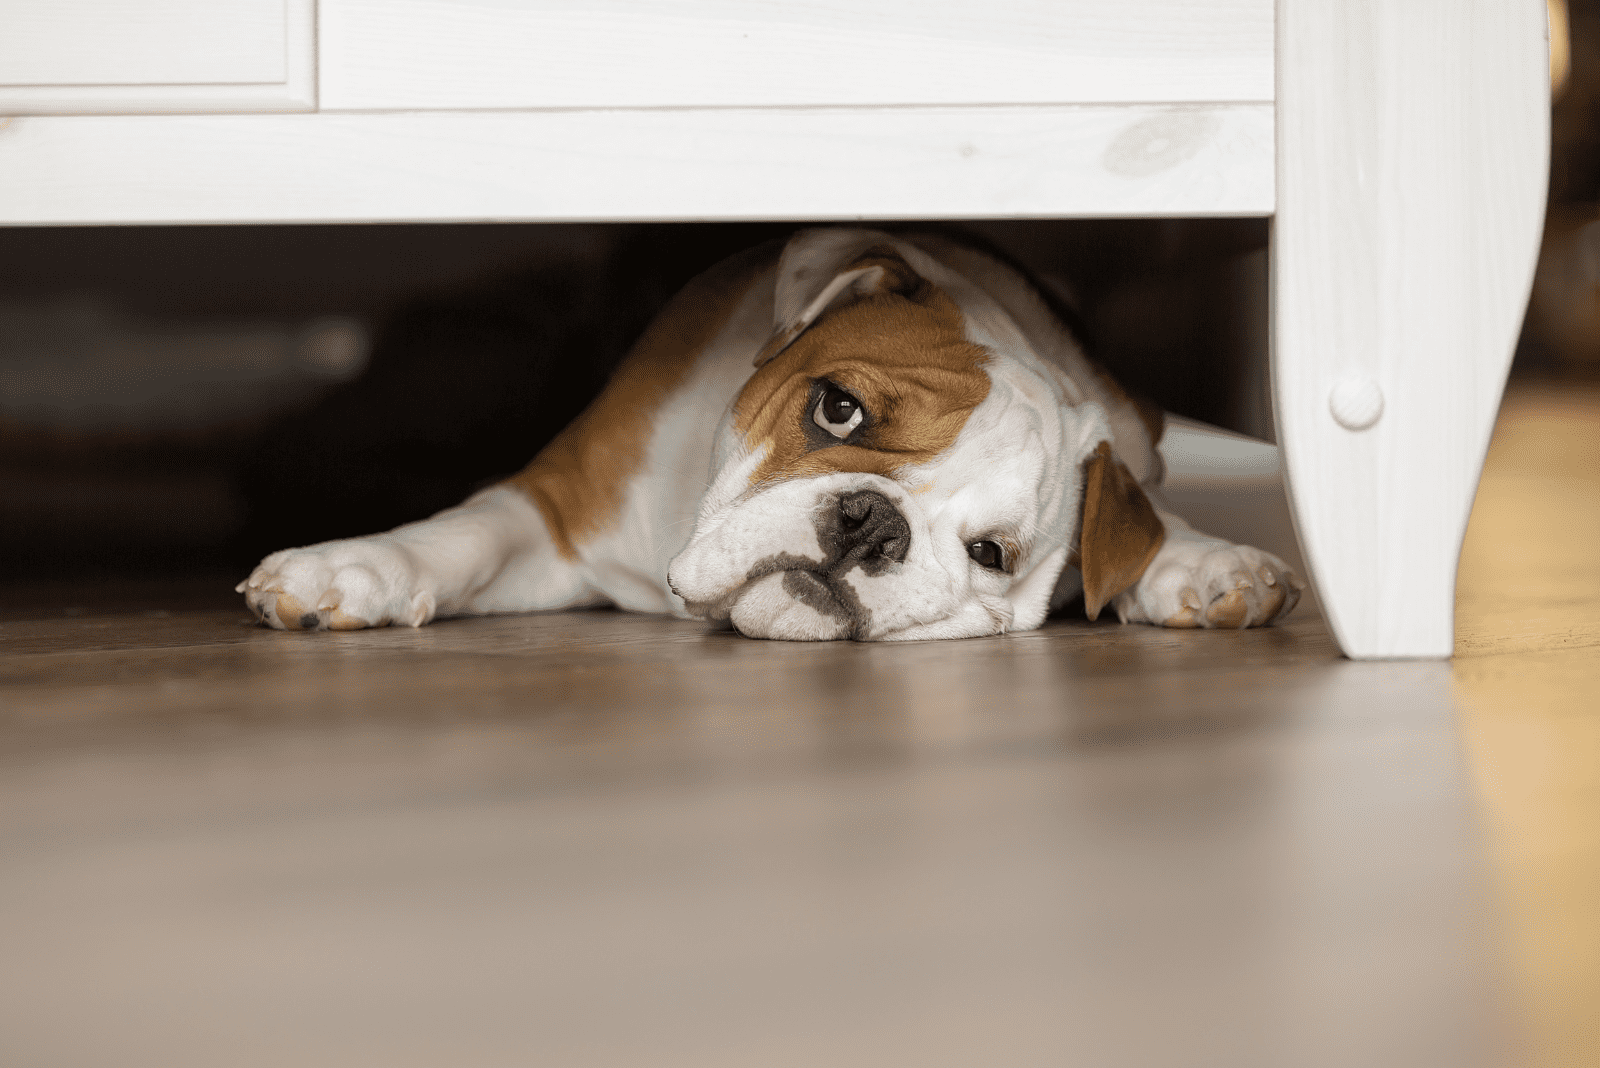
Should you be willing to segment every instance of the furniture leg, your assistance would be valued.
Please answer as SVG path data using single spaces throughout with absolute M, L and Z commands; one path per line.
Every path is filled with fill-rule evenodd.
M 1455 576 L 1459 551 L 1529 289 L 1541 231 L 1549 142 L 1547 39 L 1544 0 L 1279 0 L 1277 11 L 1277 206 L 1272 239 L 1273 391 L 1287 486 L 1302 547 L 1331 629 L 1351 658 L 1448 657 L 1452 651 Z

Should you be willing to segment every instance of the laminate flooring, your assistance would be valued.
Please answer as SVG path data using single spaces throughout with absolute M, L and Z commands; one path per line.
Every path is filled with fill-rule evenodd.
M 225 582 L 10 588 L 0 605 L 0 1065 L 150 1066 L 865 1065 L 1397 1066 L 1600 1063 L 1592 1022 L 1600 981 L 1600 392 L 1525 386 L 1508 395 L 1463 558 L 1455 662 L 1357 663 L 1341 660 L 1314 610 L 1273 629 L 1227 634 L 1055 621 L 1037 632 L 962 642 L 872 645 L 759 643 L 684 622 L 605 612 L 450 621 L 422 629 L 298 635 L 255 628 Z

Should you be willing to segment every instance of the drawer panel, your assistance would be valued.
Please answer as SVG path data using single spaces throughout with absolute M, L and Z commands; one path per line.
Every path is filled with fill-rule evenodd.
M 298 110 L 314 106 L 314 0 L 0 0 L 0 114 L 264 110 Z
M 1273 106 L 1267 103 L 1214 106 L 1094 105 L 966 107 L 403 112 L 288 115 L 21 118 L 0 126 L 0 225 L 80 223 L 451 221 L 823 220 L 1271 214 L 1274 204 Z
M 330 109 L 709 107 L 1271 101 L 1273 92 L 1273 4 L 1271 0 L 845 0 L 838 2 L 726 0 L 321 0 L 320 21 L 321 104 Z
M 0 32 L 0 86 L 281 82 L 285 77 L 286 28 L 281 0 L 30 0 L 2 0 L 0 7 L 5 32 Z

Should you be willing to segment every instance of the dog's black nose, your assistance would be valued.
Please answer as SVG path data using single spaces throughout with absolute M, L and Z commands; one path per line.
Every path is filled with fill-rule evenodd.
M 841 527 L 837 551 L 841 557 L 860 564 L 869 569 L 881 561 L 900 563 L 905 560 L 912 543 L 909 523 L 886 495 L 871 489 L 842 494 L 837 501 Z

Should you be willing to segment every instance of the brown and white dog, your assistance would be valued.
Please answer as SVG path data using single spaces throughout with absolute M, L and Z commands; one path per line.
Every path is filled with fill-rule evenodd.
M 1124 622 L 1236 628 L 1268 624 L 1293 608 L 1302 585 L 1279 558 L 1196 532 L 1160 505 L 1159 413 L 1144 412 L 1088 361 L 1069 330 L 1029 278 L 992 256 L 944 236 L 824 227 L 736 255 L 693 280 L 653 321 L 597 400 L 519 474 L 429 519 L 384 533 L 273 553 L 238 587 L 263 622 L 286 629 L 344 629 L 425 622 L 446 616 L 549 610 L 599 604 L 727 621 L 746 636 L 784 639 L 912 640 L 990 635 L 1038 627 L 1052 608 L 1082 593 L 1091 619 L 1109 603 Z

